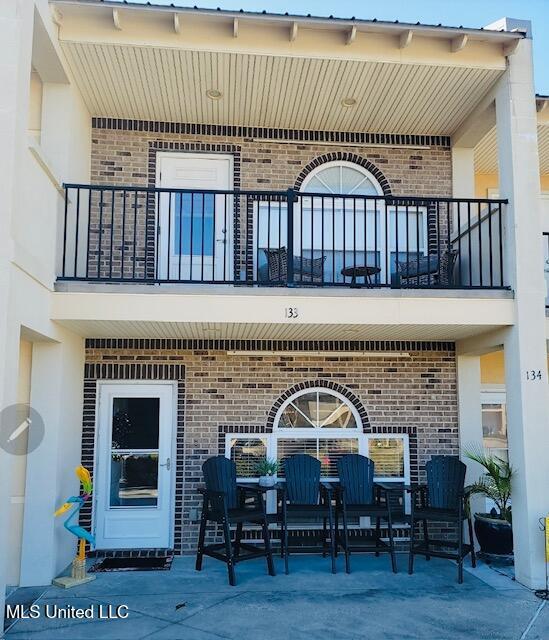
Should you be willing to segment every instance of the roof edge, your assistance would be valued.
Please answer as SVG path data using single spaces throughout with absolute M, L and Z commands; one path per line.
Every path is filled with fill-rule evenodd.
M 146 11 L 153 11 L 185 13 L 208 16 L 222 16 L 228 18 L 240 18 L 244 17 L 275 22 L 287 22 L 292 21 L 305 24 L 330 24 L 344 27 L 363 26 L 374 26 L 391 31 L 401 31 L 406 29 L 434 33 L 446 33 L 472 35 L 480 35 L 496 39 L 514 39 L 527 37 L 527 32 L 516 29 L 510 31 L 485 28 L 458 27 L 440 24 L 436 25 L 395 21 L 388 21 L 373 19 L 369 20 L 356 18 L 341 18 L 333 16 L 324 16 L 302 15 L 287 13 L 281 14 L 264 11 L 260 12 L 237 10 L 216 9 L 184 6 L 155 4 L 150 2 L 143 4 L 134 2 L 111 0 L 48 0 L 53 5 L 93 6 L 130 9 Z

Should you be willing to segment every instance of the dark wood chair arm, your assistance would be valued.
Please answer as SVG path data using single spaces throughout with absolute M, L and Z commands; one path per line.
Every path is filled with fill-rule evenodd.
M 417 493 L 426 492 L 428 488 L 426 484 L 425 484 L 413 483 L 415 484 L 403 485 L 403 489 L 407 492 L 412 493 Z
M 331 503 L 335 493 L 335 488 L 331 483 L 321 480 L 319 485 L 321 497 L 325 502 L 327 504 Z
M 265 488 L 250 484 L 251 485 L 239 485 L 241 484 L 237 485 L 237 490 L 241 493 L 251 493 L 257 495 L 261 495 L 265 492 Z
M 338 506 L 346 504 L 346 498 L 345 485 L 340 482 L 335 485 L 336 486 L 332 485 L 333 495 Z
M 226 497 L 227 493 L 223 491 L 217 491 L 209 490 L 206 488 L 199 488 L 198 491 L 201 494 L 207 497 L 212 498 L 222 499 Z

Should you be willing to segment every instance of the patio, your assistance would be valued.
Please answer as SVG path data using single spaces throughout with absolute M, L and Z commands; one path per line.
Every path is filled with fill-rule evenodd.
M 39 639 L 133 638 L 203 640 L 214 638 L 293 638 L 331 638 L 435 639 L 488 638 L 522 640 L 540 640 L 548 638 L 549 608 L 530 592 L 507 577 L 482 564 L 472 573 L 466 560 L 465 582 L 461 586 L 456 583 L 455 564 L 434 558 L 429 562 L 418 558 L 414 576 L 406 574 L 406 555 L 399 554 L 399 574 L 391 574 L 388 557 L 354 556 L 352 574 L 346 575 L 343 570 L 343 557 L 338 558 L 338 575 L 330 575 L 329 560 L 316 556 L 291 556 L 290 575 L 284 575 L 282 562 L 276 558 L 278 577 L 268 577 L 263 560 L 253 560 L 237 566 L 237 587 L 227 585 L 225 564 L 205 557 L 203 572 L 194 572 L 194 557 L 176 557 L 170 571 L 99 573 L 95 581 L 67 592 L 55 587 L 46 587 L 37 604 L 84 607 L 95 605 L 128 605 L 130 614 L 126 620 L 57 620 L 44 618 L 18 621 L 7 633 L 7 640 Z

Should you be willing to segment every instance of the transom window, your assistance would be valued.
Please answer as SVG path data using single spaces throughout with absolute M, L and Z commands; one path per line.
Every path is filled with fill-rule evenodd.
M 291 428 L 311 428 L 315 429 L 338 428 L 357 428 L 359 419 L 353 406 L 346 401 L 340 394 L 322 389 L 317 389 L 299 394 L 290 399 L 283 405 L 278 417 L 278 428 L 282 429 Z
M 325 163 L 310 173 L 304 181 L 300 191 L 318 193 L 356 195 L 382 195 L 383 192 L 379 184 L 370 173 L 359 165 L 344 161 Z

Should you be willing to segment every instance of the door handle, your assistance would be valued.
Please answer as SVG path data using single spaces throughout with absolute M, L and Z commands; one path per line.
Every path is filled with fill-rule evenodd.
M 171 467 L 171 461 L 170 457 L 168 457 L 165 463 L 160 463 L 160 465 L 158 466 L 165 467 L 169 471 Z

